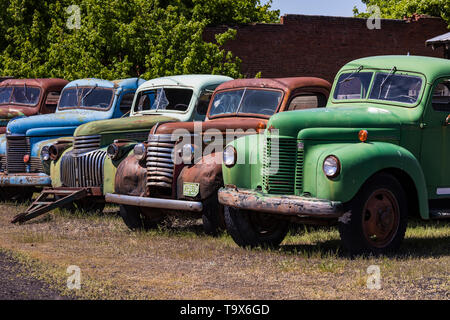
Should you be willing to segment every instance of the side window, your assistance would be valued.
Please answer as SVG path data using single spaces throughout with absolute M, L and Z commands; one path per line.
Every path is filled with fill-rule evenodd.
M 54 91 L 48 93 L 47 96 L 45 103 L 45 109 L 44 113 L 51 113 L 55 112 L 60 98 L 61 92 Z
M 206 116 L 210 102 L 213 92 L 211 91 L 205 91 L 207 92 L 203 92 L 199 99 L 197 106 L 197 113 L 202 116 Z
M 449 112 L 450 114 L 450 79 L 446 79 L 442 81 L 436 86 L 436 87 L 433 93 L 432 100 L 432 105 L 434 110 L 437 111 Z
M 132 93 L 127 93 L 122 96 L 122 99 L 119 106 L 120 110 L 123 114 L 127 114 L 131 109 L 134 98 L 134 92 Z
M 288 111 L 300 110 L 312 108 L 318 108 L 325 107 L 327 103 L 327 100 L 325 95 L 321 93 L 304 93 L 294 98 L 291 102 L 287 110 Z

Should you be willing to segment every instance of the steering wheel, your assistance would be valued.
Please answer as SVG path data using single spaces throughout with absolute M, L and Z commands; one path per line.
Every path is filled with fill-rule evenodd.
M 185 111 L 188 107 L 188 105 L 184 104 L 178 104 L 174 106 L 174 110 L 181 111 Z
M 267 108 L 265 109 L 260 110 L 259 114 L 260 113 L 266 115 L 271 115 L 275 112 L 273 111 L 275 110 Z
M 410 96 L 404 95 L 401 95 L 397 96 L 391 98 L 393 99 L 402 98 L 406 98 L 410 100 L 411 104 L 412 103 L 416 102 L 416 98 Z

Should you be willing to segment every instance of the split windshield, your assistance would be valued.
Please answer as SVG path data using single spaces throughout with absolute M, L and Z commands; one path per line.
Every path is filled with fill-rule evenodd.
M 158 112 L 169 111 L 186 112 L 189 108 L 193 95 L 193 89 L 165 88 L 158 88 L 160 89 L 155 89 L 143 91 L 138 93 L 136 105 L 134 109 L 136 113 L 137 112 L 147 111 Z
M 366 100 L 364 99 L 396 102 L 406 104 L 414 104 L 418 101 L 423 82 L 422 77 L 402 74 L 396 74 L 397 70 L 394 68 L 389 72 L 361 72 L 345 73 L 340 76 L 334 92 L 334 100 Z
M 94 87 L 80 87 L 78 88 L 74 87 L 63 90 L 60 100 L 59 105 L 59 109 L 101 109 L 108 110 L 112 102 L 114 94 L 114 90 L 106 88 L 101 88 L 93 86 Z
M 224 115 L 251 114 L 258 114 L 268 116 L 272 116 L 277 110 L 282 98 L 283 94 L 282 92 L 270 90 L 248 89 L 241 89 L 239 90 L 235 90 L 218 93 L 215 95 L 209 117 Z
M 36 87 L 30 87 L 25 85 L 23 86 L 8 86 L 0 87 L 0 104 L 13 104 L 31 106 L 36 106 L 39 101 L 41 93 L 41 89 Z

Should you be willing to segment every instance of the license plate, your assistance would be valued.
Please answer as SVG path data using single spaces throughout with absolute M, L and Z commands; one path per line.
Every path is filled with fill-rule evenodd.
M 200 191 L 200 184 L 196 183 L 184 183 L 183 194 L 187 197 L 197 197 Z

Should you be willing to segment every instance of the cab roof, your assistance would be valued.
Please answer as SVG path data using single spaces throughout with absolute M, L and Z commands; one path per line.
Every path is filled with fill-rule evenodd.
M 234 80 L 231 78 L 226 76 L 216 75 L 178 75 L 176 76 L 170 76 L 153 79 L 146 82 L 140 87 L 140 90 L 144 90 L 153 88 L 157 87 L 168 86 L 175 86 L 197 88 L 201 88 L 216 85 L 227 81 Z
M 450 60 L 438 58 L 421 56 L 412 56 L 388 55 L 386 56 L 377 56 L 364 58 L 355 60 L 345 65 L 341 70 L 352 69 L 358 69 L 361 65 L 365 69 L 375 69 L 390 70 L 395 67 L 400 71 L 407 71 L 421 73 L 425 75 L 428 81 L 435 79 L 444 75 L 450 75 Z
M 22 86 L 24 85 L 35 86 L 43 88 L 44 90 L 53 88 L 57 88 L 61 89 L 66 86 L 69 82 L 67 80 L 56 78 L 47 78 L 43 79 L 8 79 L 1 82 L 0 83 L 0 87 L 11 86 Z
M 250 79 L 240 79 L 231 81 L 223 84 L 218 87 L 215 91 L 232 89 L 249 87 L 260 88 L 266 88 L 279 89 L 285 91 L 290 91 L 302 87 L 322 87 L 331 90 L 331 84 L 327 81 L 323 79 L 314 77 L 290 77 L 288 78 L 272 78 Z
M 109 88 L 115 88 L 119 87 L 130 88 L 136 88 L 140 85 L 146 81 L 139 78 L 132 78 L 115 80 L 111 81 L 94 78 L 88 78 L 86 79 L 79 79 L 71 82 L 65 87 L 88 86 L 93 86 L 97 85 L 98 87 Z

